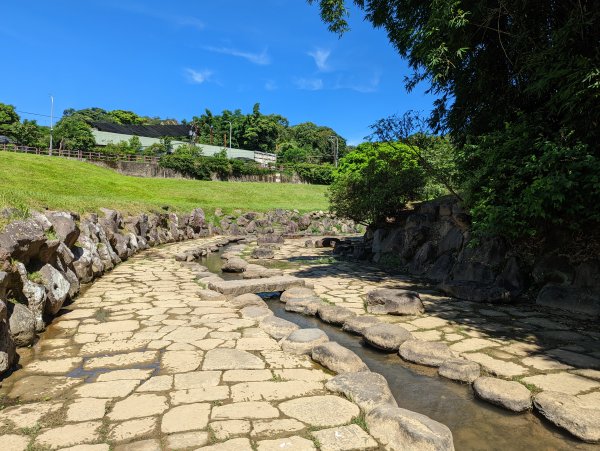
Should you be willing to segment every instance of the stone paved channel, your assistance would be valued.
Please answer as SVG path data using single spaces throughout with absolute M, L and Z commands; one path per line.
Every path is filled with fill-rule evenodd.
M 197 240 L 149 250 L 125 262 L 90 286 L 48 329 L 33 348 L 21 350 L 20 368 L 2 382 L 3 408 L 0 412 L 0 451 L 13 451 L 57 449 L 76 451 L 143 451 L 187 449 L 225 450 L 294 450 L 327 449 L 376 449 L 380 446 L 361 426 L 364 421 L 356 404 L 327 390 L 324 384 L 333 376 L 312 362 L 308 356 L 284 353 L 277 342 L 256 325 L 262 317 L 245 316 L 222 295 L 202 296 L 207 293 L 196 281 L 192 270 L 172 258 L 183 249 L 210 241 Z

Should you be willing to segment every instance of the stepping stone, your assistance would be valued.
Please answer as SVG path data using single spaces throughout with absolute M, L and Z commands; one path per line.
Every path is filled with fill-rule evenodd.
M 340 393 L 353 400 L 364 412 L 368 412 L 374 408 L 382 404 L 386 404 L 397 407 L 397 403 L 390 389 L 386 380 L 382 375 L 368 371 L 362 371 L 364 372 L 348 373 L 338 375 L 329 380 L 326 384 L 327 389 L 336 393 Z
M 366 421 L 371 435 L 384 445 L 388 445 L 385 449 L 414 450 L 454 451 L 454 447 L 452 433 L 448 427 L 424 415 L 404 409 L 387 405 L 382 405 L 370 411 L 366 416 Z
M 233 306 L 240 309 L 249 306 L 256 306 L 268 308 L 266 302 L 259 296 L 255 294 L 251 293 L 247 293 L 235 297 L 228 302 Z
M 405 360 L 423 365 L 438 367 L 446 360 L 447 360 L 455 356 L 444 343 L 423 341 L 419 340 L 407 340 L 400 346 L 399 351 L 400 356 Z
M 281 346 L 283 351 L 295 354 L 310 354 L 315 346 L 329 341 L 328 336 L 322 330 L 314 328 L 309 328 L 307 329 L 299 329 L 293 332 L 281 341 Z
M 265 363 L 258 357 L 246 351 L 234 349 L 218 348 L 206 352 L 204 359 L 203 370 L 220 370 L 243 369 L 265 369 Z
M 337 426 L 349 423 L 355 417 L 359 415 L 360 411 L 358 406 L 343 398 L 331 395 L 325 395 L 323 396 L 303 397 L 283 402 L 278 406 L 282 413 L 314 427 L 326 427 Z
M 380 320 L 374 317 L 366 316 L 356 316 L 347 319 L 344 324 L 342 328 L 344 331 L 359 335 L 364 335 L 364 331 L 369 327 L 373 326 L 380 323 Z
M 385 323 L 381 323 L 365 329 L 364 334 L 364 338 L 367 343 L 377 348 L 385 351 L 396 352 L 398 351 L 401 344 L 413 337 L 410 332 L 404 328 L 398 325 Z
M 516 412 L 521 412 L 530 409 L 532 405 L 531 397 L 531 393 L 525 386 L 518 382 L 499 379 L 488 377 L 481 377 L 474 381 L 473 388 L 476 394 L 481 398 L 492 403 Z
M 360 450 L 377 449 L 379 445 L 372 437 L 356 424 L 327 429 L 323 429 L 318 431 L 312 432 L 312 435 L 318 440 L 321 451 L 345 451 Z
M 257 442 L 257 451 L 279 451 L 283 449 L 288 449 L 296 451 L 307 451 L 316 450 L 316 448 L 312 441 L 306 439 L 298 436 L 289 437 L 272 440 L 263 440 Z
M 302 279 L 291 276 L 279 276 L 270 278 L 256 279 L 234 280 L 225 281 L 223 280 L 213 280 L 208 283 L 208 288 L 226 295 L 238 295 L 246 293 L 258 293 L 279 292 L 284 291 L 292 287 L 301 286 L 305 286 L 306 282 Z
M 288 300 L 284 308 L 287 312 L 288 311 L 305 314 L 305 315 L 314 316 L 317 314 L 318 310 L 324 303 L 319 299 L 308 299 L 292 299 Z
M 600 442 L 600 406 L 596 405 L 592 407 L 582 402 L 578 397 L 558 392 L 545 391 L 536 395 L 534 400 L 534 404 L 536 408 L 544 417 L 557 426 L 565 429 L 575 436 L 584 441 L 595 443 Z
M 296 300 L 301 299 L 318 299 L 318 297 L 312 289 L 304 287 L 292 287 L 282 293 L 280 297 L 280 301 L 285 303 L 292 299 Z
M 445 361 L 441 364 L 438 370 L 439 375 L 449 379 L 454 380 L 471 383 L 475 381 L 480 375 L 480 366 L 478 363 L 463 359 L 453 358 Z
M 312 348 L 312 359 L 332 371 L 339 374 L 346 373 L 350 373 L 364 371 L 368 371 L 368 367 L 356 353 L 340 345 L 336 342 L 328 342 Z
M 357 314 L 346 308 L 333 305 L 323 304 L 318 309 L 318 316 L 325 322 L 330 324 L 342 326 L 347 319 L 357 316 L 355 315 Z
M 299 326 L 291 322 L 284 319 L 273 316 L 268 316 L 259 323 L 259 327 L 263 330 L 273 338 L 279 340 L 285 337 L 294 331 L 299 329 Z
M 251 306 L 247 306 L 240 310 L 242 318 L 256 320 L 260 321 L 269 316 L 274 316 L 273 312 L 266 307 Z
M 424 313 L 424 307 L 422 302 L 418 293 L 411 291 L 396 289 L 377 289 L 367 293 L 366 304 L 367 312 L 375 314 L 408 315 L 418 315 Z

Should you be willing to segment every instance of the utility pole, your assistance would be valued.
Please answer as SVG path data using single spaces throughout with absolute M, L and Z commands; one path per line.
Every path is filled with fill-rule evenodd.
M 337 135 L 333 135 L 329 137 L 329 140 L 332 141 L 332 145 L 334 144 L 333 141 L 334 139 L 335 141 L 334 154 L 334 164 L 336 168 L 338 165 L 339 145 L 339 139 Z
M 50 119 L 50 135 L 49 152 L 49 156 L 52 156 L 53 142 L 53 117 L 54 99 L 52 95 L 50 95 L 51 102 Z

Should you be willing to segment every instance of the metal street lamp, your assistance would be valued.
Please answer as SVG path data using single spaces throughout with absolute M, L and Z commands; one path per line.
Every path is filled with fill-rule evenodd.
M 333 135 L 329 137 L 329 140 L 332 141 L 332 145 L 333 144 L 333 140 L 335 140 L 334 155 L 334 164 L 336 168 L 338 165 L 339 145 L 339 139 L 337 135 Z

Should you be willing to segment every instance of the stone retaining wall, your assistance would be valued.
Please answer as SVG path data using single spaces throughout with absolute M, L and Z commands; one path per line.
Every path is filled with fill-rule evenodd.
M 266 242 L 280 242 L 284 234 L 301 234 L 322 233 L 326 230 L 350 233 L 358 231 L 353 223 L 336 219 L 327 213 L 317 212 L 301 215 L 296 211 L 276 210 L 272 212 L 223 215 L 218 209 L 215 213 L 219 220 L 218 227 L 207 221 L 203 209 L 197 208 L 189 214 L 153 213 L 126 217 L 118 211 L 103 209 L 101 214 L 89 214 L 82 217 L 74 213 L 50 211 L 32 213 L 30 219 L 10 222 L 0 234 L 0 375 L 10 369 L 17 359 L 16 347 L 32 345 L 37 336 L 61 309 L 63 305 L 76 297 L 82 284 L 89 283 L 139 251 L 161 244 L 214 235 L 239 235 L 254 234 Z

